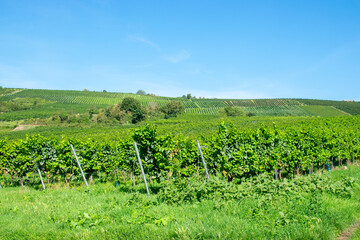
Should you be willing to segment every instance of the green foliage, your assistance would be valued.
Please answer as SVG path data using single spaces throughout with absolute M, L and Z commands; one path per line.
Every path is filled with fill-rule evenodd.
M 15 98 L 8 101 L 0 101 L 0 111 L 3 112 L 7 112 L 16 111 L 25 110 L 33 108 L 38 108 L 38 107 L 47 103 L 52 103 L 49 101 L 47 101 L 44 99 L 38 97 L 36 98 Z
M 146 115 L 145 111 L 141 105 L 139 101 L 134 98 L 130 97 L 127 97 L 121 102 L 120 109 L 121 110 L 129 112 L 132 114 L 132 122 L 135 123 L 139 122 L 145 119 Z
M 0 106 L 3 106 L 0 120 L 5 121 L 34 118 L 47 118 L 60 112 L 68 112 L 72 110 L 76 113 L 84 113 L 89 111 L 89 106 L 95 106 L 98 108 L 105 108 L 117 104 L 127 97 L 135 98 L 144 107 L 149 106 L 150 103 L 157 103 L 159 108 L 163 107 L 171 101 L 181 101 L 185 108 L 185 113 L 204 114 L 208 114 L 215 115 L 225 107 L 240 107 L 244 112 L 253 113 L 258 116 L 338 116 L 351 114 L 353 115 L 360 114 L 360 102 L 333 101 L 301 99 L 199 99 L 190 95 L 179 98 L 159 97 L 150 94 L 144 95 L 140 95 L 128 93 L 121 93 L 82 91 L 48 90 L 26 89 L 9 89 L 3 88 L 0 92 Z M 17 111 L 5 112 L 12 108 Z M 41 99 L 41 101 L 35 100 L 33 99 Z M 157 115 L 151 113 L 153 117 Z M 18 101 L 21 103 L 13 103 Z M 137 113 L 137 116 L 142 115 Z M 114 120 L 110 119 L 110 122 Z
M 359 115 L 360 113 L 360 107 L 359 109 L 360 103 L 358 102 L 338 101 L 323 100 L 305 99 L 299 99 L 299 102 L 311 106 L 311 105 L 328 106 L 341 110 L 349 114 L 354 115 Z
M 317 118 L 300 121 L 295 125 L 290 118 L 288 124 L 278 126 L 270 123 L 261 127 L 249 128 L 237 127 L 233 124 L 221 123 L 218 127 L 218 133 L 205 135 L 200 139 L 204 156 L 211 174 L 224 177 L 229 181 L 234 181 L 243 177 L 251 177 L 263 173 L 274 175 L 275 169 L 279 171 L 283 177 L 291 178 L 297 175 L 307 173 L 311 169 L 322 169 L 325 164 L 329 163 L 338 166 L 349 160 L 360 158 L 360 132 L 358 117 L 342 117 L 325 119 Z M 34 165 L 33 154 L 29 146 L 38 146 L 39 150 L 34 152 L 52 152 L 51 165 L 46 165 L 47 169 L 52 176 L 61 175 L 67 182 L 78 172 L 69 148 L 71 142 L 79 150 L 79 154 L 84 160 L 88 174 L 93 174 L 96 170 L 108 174 L 121 169 L 134 172 L 140 170 L 134 161 L 135 154 L 130 139 L 125 137 L 125 127 L 123 133 L 109 137 L 108 132 L 113 130 L 109 129 L 104 135 L 91 138 L 89 134 L 85 134 L 84 138 L 50 137 L 43 137 L 35 135 L 9 142 L 3 140 L 3 160 L 0 164 L 0 168 L 13 176 L 21 177 L 32 172 Z M 146 125 L 135 130 L 132 137 L 139 145 L 140 155 L 143 161 L 147 173 L 159 180 L 172 177 L 189 176 L 196 174 L 204 174 L 194 138 L 186 138 L 181 135 L 159 134 L 156 127 L 152 125 Z M 35 143 L 34 139 L 39 139 L 39 143 Z M 79 134 L 84 130 L 78 129 Z M 168 126 L 162 130 L 170 129 Z
M 113 108 L 108 108 L 106 114 L 107 117 L 111 117 L 122 123 L 127 119 L 127 110 L 124 110 L 121 108 L 122 104 L 118 104 L 112 107 Z
M 139 90 L 135 93 L 137 94 L 140 95 L 144 95 L 147 93 L 143 90 Z
M 147 125 L 144 128 L 136 130 L 133 135 L 134 142 L 137 142 L 141 158 L 144 160 L 144 169 L 150 176 L 154 176 L 159 181 L 162 176 L 166 176 L 167 172 L 170 170 L 169 161 L 169 155 L 171 150 L 172 140 L 169 136 L 164 137 L 157 135 L 155 126 Z
M 233 116 L 231 117 L 238 116 L 244 116 L 247 114 L 239 107 L 234 107 L 230 106 L 232 107 L 226 107 L 224 108 L 224 112 L 226 115 L 227 116 Z
M 360 212 L 358 206 L 360 190 L 357 184 L 351 186 L 350 192 L 354 192 L 351 198 L 327 190 L 328 186 L 347 185 L 343 179 L 350 179 L 359 182 L 360 174 L 358 166 L 344 170 L 335 171 L 319 176 L 303 177 L 287 181 L 275 181 L 264 174 L 239 183 L 229 183 L 217 178 L 213 178 L 206 182 L 202 179 L 192 178 L 180 182 L 172 181 L 161 184 L 163 189 L 172 190 L 175 186 L 174 195 L 163 192 L 149 197 L 136 191 L 140 185 L 130 188 L 136 192 L 128 193 L 111 183 L 91 185 L 89 193 L 84 186 L 66 187 L 59 184 L 47 185 L 48 190 L 42 191 L 27 187 L 17 188 L 4 187 L 0 189 L 0 237 L 6 239 L 127 239 L 131 236 L 131 239 L 280 239 L 337 239 L 339 233 L 358 220 Z M 226 190 L 237 190 L 230 193 Z M 177 197 L 183 200 L 178 202 Z
M 185 108 L 182 102 L 180 101 L 170 101 L 167 105 L 162 108 L 161 110 L 165 115 L 165 119 L 167 119 L 171 117 L 175 117 L 180 114 L 184 113 L 185 109 Z
M 349 177 L 334 182 L 328 175 L 314 174 L 308 177 L 300 177 L 290 180 L 278 181 L 266 174 L 262 174 L 248 179 L 243 179 L 240 183 L 236 184 L 230 183 L 219 178 L 213 177 L 206 181 L 202 178 L 197 177 L 189 178 L 178 178 L 174 181 L 164 182 L 158 195 L 159 201 L 171 204 L 181 204 L 187 202 L 200 202 L 206 200 L 228 201 L 231 200 L 241 200 L 249 197 L 259 199 L 263 197 L 272 198 L 280 197 L 285 198 L 291 198 L 299 195 L 303 193 L 313 194 L 326 193 L 332 194 L 341 198 L 349 198 L 353 195 L 354 179 Z

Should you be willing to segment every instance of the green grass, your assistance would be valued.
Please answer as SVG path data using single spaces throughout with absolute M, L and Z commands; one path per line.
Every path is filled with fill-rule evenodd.
M 299 103 L 300 102 L 306 105 L 317 105 L 328 106 L 332 106 L 336 108 L 352 115 L 359 115 L 360 113 L 360 103 L 358 102 L 337 101 L 326 100 L 322 100 L 304 99 L 299 99 Z
M 150 197 L 136 192 L 125 192 L 111 184 L 112 183 L 91 185 L 89 194 L 84 186 L 70 187 L 55 185 L 46 191 L 42 191 L 29 187 L 0 188 L 0 239 L 336 239 L 340 232 L 356 221 L 360 216 L 360 190 L 358 184 L 354 190 L 354 195 L 350 199 L 328 194 L 320 194 L 315 202 L 312 195 L 302 193 L 289 197 L 276 197 L 270 198 L 265 195 L 261 196 L 228 201 L 216 199 L 176 205 L 170 205 L 159 202 L 154 194 Z M 360 167 L 351 167 L 347 170 L 339 170 L 328 173 L 334 181 L 349 176 L 354 177 L 358 183 L 360 179 Z
M 357 229 L 349 239 L 350 240 L 359 240 L 360 238 L 360 229 Z
M 3 96 L 11 94 L 15 92 L 16 91 L 18 91 L 18 89 L 10 88 L 6 88 L 0 87 L 0 96 Z
M 302 108 L 307 112 L 308 112 L 310 116 L 330 117 L 335 116 L 341 116 L 350 115 L 346 113 L 331 106 L 310 105 L 308 106 L 304 106 L 300 107 Z
M 11 112 L 0 113 L 0 121 L 10 121 L 26 119 L 30 119 L 41 118 L 41 119 L 48 118 L 57 113 L 58 114 L 63 112 L 66 113 L 72 112 L 77 113 L 84 113 L 88 112 L 90 108 L 94 106 L 98 108 L 104 108 L 108 105 L 94 105 L 82 104 L 60 103 L 48 103 L 43 105 L 33 108 L 26 110 L 13 111 Z
M 3 132 L 5 134 L 10 132 L 17 126 L 17 122 L 13 122 L 15 121 L 11 122 L 0 122 L 0 136 Z

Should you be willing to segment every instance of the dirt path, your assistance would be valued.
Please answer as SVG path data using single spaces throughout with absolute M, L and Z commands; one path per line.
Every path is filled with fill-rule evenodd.
M 347 115 L 350 115 L 351 117 L 351 114 L 337 108 L 333 106 L 330 106 L 334 109 L 336 109 L 336 110 L 341 112 Z
M 36 127 L 40 125 L 30 124 L 26 124 L 28 125 L 20 125 L 13 129 L 13 131 L 19 131 L 31 129 Z
M 348 240 L 351 236 L 357 229 L 358 228 L 360 227 L 360 219 L 359 221 L 355 223 L 355 224 L 351 226 L 346 230 L 343 232 L 342 233 L 337 239 L 340 240 Z
M 5 96 L 12 95 L 19 92 L 23 91 L 23 89 L 16 89 L 12 92 L 3 94 L 0 94 L 0 96 Z

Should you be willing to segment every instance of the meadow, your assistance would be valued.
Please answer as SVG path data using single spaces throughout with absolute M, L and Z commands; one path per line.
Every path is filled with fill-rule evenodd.
M 145 195 L 143 184 L 139 183 L 135 186 L 128 184 L 116 185 L 110 182 L 91 185 L 89 190 L 79 182 L 69 187 L 59 184 L 48 185 L 45 191 L 39 190 L 39 182 L 27 187 L 12 187 L 0 189 L 0 239 L 148 239 L 335 239 L 351 224 L 355 223 L 360 216 L 360 192 L 359 185 L 360 171 L 358 166 L 350 166 L 346 169 L 342 168 L 329 172 L 323 172 L 290 180 L 277 181 L 265 176 L 259 176 L 239 184 L 229 183 L 213 177 L 206 182 L 202 179 L 187 179 L 187 194 L 185 198 L 179 187 L 186 188 L 183 184 L 170 181 L 161 185 L 155 183 L 151 185 L 151 196 Z M 167 191 L 172 191 L 170 196 Z

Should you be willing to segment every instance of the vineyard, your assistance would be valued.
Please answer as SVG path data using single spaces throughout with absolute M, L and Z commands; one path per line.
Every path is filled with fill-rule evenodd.
M 155 125 L 146 125 L 133 131 L 131 138 L 122 138 L 117 141 L 111 141 L 106 136 L 94 138 L 88 137 L 83 139 L 66 137 L 59 138 L 34 135 L 9 142 L 2 138 L 0 148 L 0 168 L 4 175 L 11 176 L 11 185 L 16 178 L 23 185 L 25 180 L 34 172 L 36 163 L 45 174 L 49 182 L 61 180 L 67 183 L 80 177 L 79 171 L 70 148 L 70 144 L 74 145 L 87 178 L 91 179 L 95 177 L 126 182 L 133 179 L 129 176 L 135 176 L 140 174 L 133 147 L 134 140 L 138 144 L 145 171 L 149 180 L 154 179 L 160 182 L 171 177 L 187 177 L 197 175 L 204 175 L 204 168 L 201 163 L 199 152 L 194 138 L 188 138 L 181 135 L 158 135 Z M 243 128 L 239 129 L 232 124 L 220 124 L 216 133 L 199 139 L 201 143 L 210 174 L 216 176 L 222 176 L 230 181 L 234 179 L 249 178 L 263 173 L 274 175 L 278 170 L 280 177 L 291 177 L 295 175 L 304 174 L 325 167 L 325 163 L 335 167 L 360 158 L 360 136 L 359 117 L 340 117 L 342 118 L 315 119 L 299 122 L 295 125 L 269 126 L 264 125 L 255 129 Z
M 226 99 L 180 98 L 161 97 L 152 95 L 141 95 L 129 93 L 96 92 L 88 91 L 52 90 L 26 89 L 6 89 L 2 88 L 0 94 L 0 103 L 10 102 L 16 99 L 30 99 L 41 98 L 49 103 L 34 108 L 10 113 L 6 112 L 0 114 L 0 120 L 5 121 L 19 120 L 26 118 L 43 118 L 50 117 L 52 114 L 67 111 L 74 111 L 80 113 L 86 112 L 92 107 L 104 108 L 112 105 L 117 104 L 127 97 L 132 97 L 138 100 L 144 106 L 155 105 L 159 107 L 165 106 L 169 101 L 174 100 L 181 101 L 185 107 L 185 112 L 192 114 L 217 114 L 225 107 L 229 107 L 234 106 L 242 108 L 246 112 L 261 116 L 320 116 L 324 117 L 329 116 L 355 115 L 360 114 L 360 102 L 335 101 L 300 99 Z
M 135 127 L 128 125 L 118 132 L 109 126 L 99 133 L 97 129 L 73 128 L 72 132 L 48 128 L 37 130 L 28 135 L 14 135 L 12 140 L 0 139 L 0 235 L 5 238 L 48 239 L 125 239 L 130 236 L 135 239 L 217 239 L 221 236 L 227 239 L 281 239 L 285 237 L 292 239 L 335 239 L 340 232 L 360 217 L 358 208 L 360 172 L 358 166 L 360 154 L 360 116 L 347 116 L 327 118 L 293 117 L 271 117 L 238 118 L 239 122 L 221 122 L 213 115 L 192 115 L 178 119 L 155 121 L 156 125 L 145 124 Z M 135 153 L 134 144 L 136 141 L 151 196 L 147 196 L 138 160 Z M 71 146 L 73 146 L 89 188 L 85 187 L 80 169 Z M 196 140 L 200 142 L 205 164 L 203 164 Z M 41 191 L 40 173 L 43 178 L 45 191 Z M 200 128 L 196 135 L 191 135 L 192 131 Z M 210 177 L 206 178 L 205 165 Z
M 184 100 L 197 106 L 189 109 L 206 109 L 208 114 L 187 113 L 175 118 L 150 120 L 137 124 L 101 124 L 97 123 L 41 126 L 24 131 L 4 131 L 0 133 L 0 236 L 7 239 L 128 239 L 185 239 L 334 239 L 348 226 L 360 217 L 358 209 L 360 172 L 358 167 L 360 156 L 360 116 L 349 116 L 331 106 L 307 105 L 291 100 L 286 100 L 293 107 L 286 107 L 284 100 L 247 100 L 242 103 L 231 100 L 198 100 Z M 21 111 L 1 113 L 11 118 L 12 114 L 31 112 L 34 116 L 42 111 L 44 115 L 53 107 L 56 111 L 73 106 L 74 111 L 83 112 L 92 104 L 58 102 L 43 95 L 44 104 L 36 108 Z M 210 112 L 212 108 L 222 109 L 220 102 L 227 106 L 235 106 L 257 112 L 259 116 L 226 117 Z M 150 195 L 147 196 L 134 145 L 136 141 Z M 327 116 L 346 115 L 337 117 L 311 117 L 303 111 L 316 113 L 320 110 Z M 71 146 L 73 147 L 89 187 L 85 187 L 80 169 Z M 12 129 L 16 122 L 3 122 L 2 127 Z M 43 179 L 45 191 L 41 191 L 40 173 Z M 204 166 L 197 143 L 198 139 L 204 160 Z M 35 94 L 31 96 L 25 94 L 23 98 L 36 99 Z M 277 102 L 277 106 L 266 106 L 270 102 Z M 265 106 L 251 106 L 258 101 Z M 260 111 L 275 116 L 261 116 Z M 23 90 L 13 95 L 27 93 Z M 295 108 L 298 116 L 292 116 Z M 205 166 L 210 177 L 206 177 Z M 13 97 L 11 93 L 3 97 Z

